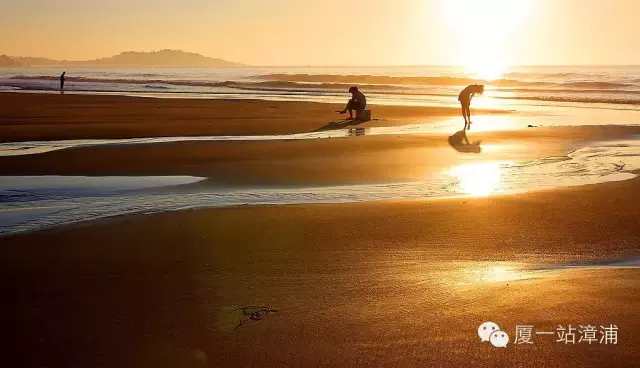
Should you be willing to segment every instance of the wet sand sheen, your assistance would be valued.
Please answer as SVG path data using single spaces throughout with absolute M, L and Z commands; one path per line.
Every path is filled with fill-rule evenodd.
M 640 322 L 635 312 L 640 276 L 638 269 L 586 269 L 547 272 L 540 276 L 518 278 L 518 264 L 543 265 L 596 262 L 637 256 L 639 209 L 629 198 L 640 189 L 640 179 L 629 181 L 505 197 L 415 202 L 215 209 L 113 219 L 88 225 L 4 238 L 3 243 L 4 284 L 21 280 L 20 291 L 3 284 L 26 323 L 17 336 L 15 354 L 36 364 L 38 357 L 70 364 L 92 362 L 108 365 L 129 362 L 139 365 L 155 364 L 161 355 L 165 365 L 196 366 L 204 363 L 227 366 L 234 365 L 361 366 L 366 364 L 404 366 L 439 364 L 465 365 L 472 360 L 483 366 L 506 366 L 534 359 L 540 367 L 634 361 Z M 534 324 L 542 330 L 553 330 L 558 324 L 617 324 L 621 331 L 619 346 L 590 345 L 560 346 L 552 339 L 538 339 L 533 347 L 510 347 L 502 352 L 478 343 L 477 325 L 491 319 L 513 333 L 516 324 Z M 270 305 L 281 311 L 259 322 L 233 331 L 237 320 L 231 309 L 245 305 Z M 492 271 L 493 267 L 513 265 L 514 279 Z M 59 349 L 49 341 L 72 340 L 79 349 Z
M 13 176 L 0 176 L 0 200 L 7 203 L 0 206 L 0 215 L 3 219 L 0 229 L 0 235 L 28 231 L 128 214 L 152 213 L 193 208 L 226 207 L 243 205 L 341 203 L 437 198 L 460 196 L 479 196 L 513 194 L 559 187 L 576 186 L 633 179 L 640 168 L 640 144 L 634 141 L 614 141 L 581 148 L 564 157 L 547 157 L 533 160 L 512 162 L 482 162 L 457 166 L 442 172 L 428 173 L 422 181 L 371 184 L 298 187 L 221 187 L 197 177 L 121 177 Z
M 186 175 L 210 177 L 215 182 L 234 185 L 330 185 L 412 181 L 423 179 L 426 175 L 459 165 L 482 161 L 529 160 L 543 157 L 564 156 L 569 152 L 597 141 L 622 140 L 640 134 L 640 127 L 605 126 L 593 127 L 540 128 L 511 131 L 469 133 L 469 139 L 482 141 L 483 155 L 459 154 L 448 145 L 448 134 L 412 135 L 384 137 L 358 137 L 339 139 L 324 139 L 301 141 L 237 142 L 184 142 L 142 145 L 101 146 L 63 150 L 37 155 L 0 157 L 0 175 L 89 175 L 93 176 L 116 175 Z

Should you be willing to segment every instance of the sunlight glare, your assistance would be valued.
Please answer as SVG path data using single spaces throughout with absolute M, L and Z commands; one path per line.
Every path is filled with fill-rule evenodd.
M 495 80 L 501 78 L 508 70 L 510 56 L 506 44 L 508 39 L 515 37 L 515 33 L 521 26 L 524 19 L 530 11 L 531 0 L 442 0 L 446 16 L 447 25 L 451 28 L 456 39 L 456 43 L 462 47 L 458 62 L 464 69 L 466 73 L 476 78 L 487 80 Z
M 510 262 L 464 262 L 458 264 L 458 272 L 461 276 L 458 285 L 463 286 L 482 284 L 489 284 L 508 283 L 514 281 L 521 281 L 541 277 L 541 275 L 529 269 L 527 265 Z
M 459 189 L 464 193 L 474 196 L 486 196 L 498 190 L 500 186 L 501 174 L 501 163 L 490 162 L 492 163 L 469 164 L 456 167 L 450 170 L 449 174 L 457 178 L 459 183 Z
M 503 282 L 520 280 L 532 277 L 522 272 L 519 272 L 515 269 L 510 267 L 504 266 L 496 266 L 494 267 L 490 267 L 478 269 L 473 272 L 474 275 L 477 281 L 488 283 L 496 283 Z

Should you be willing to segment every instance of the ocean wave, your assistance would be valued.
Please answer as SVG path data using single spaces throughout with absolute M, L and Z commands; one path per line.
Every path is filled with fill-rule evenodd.
M 526 77 L 541 78 L 545 79 L 550 78 L 564 78 L 562 79 L 571 78 L 583 77 L 586 75 L 582 73 L 568 72 L 548 73 L 536 72 L 511 72 L 504 75 L 510 79 L 516 79 L 524 76 Z
M 611 89 L 637 86 L 631 83 L 614 82 L 606 81 L 574 81 L 562 82 L 540 81 L 526 81 L 506 78 L 493 80 L 473 79 L 474 78 L 444 76 L 432 77 L 399 77 L 367 75 L 346 75 L 278 74 L 269 74 L 255 77 L 263 80 L 296 82 L 319 83 L 367 84 L 390 85 L 412 85 L 435 86 L 464 86 L 474 84 L 481 84 L 489 86 L 504 87 L 531 86 L 556 86 L 570 88 L 590 88 Z
M 224 87 L 241 89 L 260 90 L 270 90 L 274 89 L 283 90 L 292 89 L 313 91 L 314 90 L 322 90 L 333 89 L 342 91 L 348 88 L 348 84 L 331 83 L 309 84 L 305 84 L 292 81 L 265 81 L 261 82 L 225 81 L 205 81 L 183 80 L 146 79 L 106 78 L 71 77 L 67 77 L 65 82 L 104 84 L 118 84 L 141 85 L 151 88 L 162 88 L 166 86 L 199 87 Z M 13 81 L 52 81 L 57 82 L 59 78 L 52 76 L 20 76 L 22 75 L 8 78 Z M 387 88 L 390 86 L 378 86 L 381 88 Z M 8 85 L 14 86 L 18 85 L 9 83 Z
M 138 79 L 116 78 L 96 78 L 77 76 L 79 77 L 65 77 L 66 82 L 95 83 L 127 84 L 153 85 L 156 84 L 187 86 L 220 86 L 225 84 L 227 82 L 205 81 L 183 80 L 151 79 Z M 60 77 L 50 76 L 29 76 L 19 75 L 17 76 L 13 76 L 8 79 L 13 80 L 54 81 L 58 81 Z
M 470 78 L 445 76 L 435 77 L 403 77 L 360 75 L 267 74 L 253 77 L 253 80 L 239 80 L 217 81 L 158 79 L 97 78 L 85 77 L 67 77 L 66 82 L 126 84 L 159 85 L 170 85 L 192 87 L 225 87 L 243 89 L 275 88 L 284 89 L 303 89 L 307 90 L 328 89 L 343 90 L 354 84 L 365 85 L 370 88 L 385 89 L 401 87 L 415 87 L 419 86 L 428 87 L 449 87 L 464 86 L 472 84 L 483 84 L 489 86 L 515 88 L 519 87 L 546 88 L 550 87 L 582 90 L 587 89 L 605 91 L 628 88 L 636 88 L 640 92 L 640 85 L 629 83 L 602 81 L 573 81 L 561 82 L 539 81 L 525 81 L 512 79 L 483 80 Z M 30 76 L 18 75 L 8 78 L 12 80 L 59 81 L 57 76 Z
M 66 79 L 67 82 L 77 82 L 84 83 L 105 84 L 142 85 L 146 88 L 163 89 L 167 89 L 167 86 L 200 87 L 220 88 L 221 87 L 253 91 L 281 91 L 304 92 L 337 92 L 344 93 L 352 84 L 332 83 L 309 83 L 290 81 L 263 81 L 259 82 L 241 81 L 202 81 L 180 80 L 149 80 L 127 79 L 88 78 L 82 77 L 71 77 Z M 395 94 L 424 94 L 413 86 L 375 85 L 367 85 L 369 91 L 383 93 L 392 91 Z M 58 77 L 44 76 L 16 76 L 9 79 L 13 81 L 57 81 Z M 6 84 L 8 86 L 35 89 L 46 88 L 45 86 L 29 85 L 25 86 L 14 82 Z M 406 88 L 414 88 L 409 90 Z
M 525 82 L 508 79 L 501 79 L 492 81 L 460 77 L 441 76 L 437 77 L 405 77 L 387 76 L 365 75 L 334 75 L 320 74 L 316 75 L 308 74 L 268 74 L 255 77 L 265 80 L 276 81 L 307 82 L 308 83 L 322 83 L 365 84 L 392 85 L 415 85 L 438 86 L 458 86 L 474 84 L 481 84 L 497 86 L 522 85 L 531 85 L 540 84 L 540 82 Z
M 636 95 L 640 96 L 640 89 L 578 89 L 556 88 L 528 88 L 514 88 L 503 90 L 498 90 L 505 92 L 528 93 L 557 93 L 586 94 L 601 93 L 621 95 Z
M 507 96 L 509 97 L 501 96 L 494 96 L 494 98 L 502 99 L 519 100 L 546 101 L 544 102 L 560 102 L 583 103 L 593 104 L 594 103 L 621 105 L 640 105 L 640 98 L 626 98 L 604 97 L 595 97 L 573 96 Z
M 150 89 L 156 89 L 165 90 L 169 89 L 169 88 L 165 86 L 155 85 L 146 85 L 143 87 Z
M 532 71 L 520 71 L 516 72 L 509 72 L 503 75 L 505 78 L 519 80 L 537 80 L 541 79 L 546 80 L 552 79 L 553 80 L 577 80 L 575 81 L 592 80 L 595 78 L 607 78 L 607 74 L 601 73 L 567 72 L 554 72 Z
M 635 85 L 629 83 L 609 82 L 585 81 L 576 81 L 578 82 L 556 83 L 556 85 L 577 88 L 591 88 L 612 89 L 629 87 L 633 87 Z
M 68 84 L 68 90 L 99 92 L 143 92 L 150 89 L 157 93 L 231 93 L 250 93 L 269 92 L 281 94 L 344 94 L 351 85 L 358 84 L 365 87 L 369 94 L 404 96 L 432 96 L 454 98 L 458 92 L 456 83 L 481 83 L 482 81 L 465 78 L 443 77 L 404 77 L 319 75 L 297 74 L 271 74 L 239 81 L 200 81 L 188 80 L 107 78 L 69 77 L 67 81 L 76 83 Z M 486 83 L 493 83 L 494 89 L 488 95 L 492 98 L 557 102 L 623 104 L 640 105 L 640 86 L 624 83 L 598 81 L 553 83 L 545 82 L 535 82 L 531 83 L 505 79 Z M 57 83 L 58 77 L 52 76 L 26 76 L 20 75 L 11 77 L 5 83 L 0 82 L 3 87 L 26 90 L 51 90 L 51 83 Z M 500 95 L 506 91 L 510 95 Z

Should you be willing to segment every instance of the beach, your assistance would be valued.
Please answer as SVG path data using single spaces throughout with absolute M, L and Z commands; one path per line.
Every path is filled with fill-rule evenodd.
M 530 1 L 526 0 L 328 1 L 252 0 L 240 1 L 30 1 L 3 2 L 0 26 L 0 80 L 0 322 L 2 327 L 0 368 L 129 368 L 416 367 L 543 368 L 640 367 L 640 54 L 632 36 L 640 34 L 640 0 Z
M 461 126 L 458 107 L 372 104 L 375 121 L 347 124 L 335 113 L 342 105 L 305 101 L 151 98 L 105 95 L 0 93 L 0 141 L 8 154 L 0 157 L 0 183 L 10 177 L 145 177 L 154 176 L 198 178 L 198 182 L 170 187 L 85 194 L 89 187 L 75 186 L 67 192 L 7 187 L 3 191 L 2 261 L 3 316 L 11 327 L 5 337 L 7 360 L 18 366 L 184 366 L 482 366 L 631 366 L 639 359 L 638 272 L 640 210 L 635 200 L 640 187 L 635 164 L 636 112 L 628 112 L 628 120 L 600 125 L 551 126 L 553 116 L 509 107 L 474 109 L 479 121 L 467 135 L 483 149 L 479 154 L 460 153 L 447 139 Z M 592 342 L 559 343 L 559 326 L 618 326 L 618 343 Z M 506 350 L 480 341 L 478 326 L 488 320 L 496 323 L 512 337 Z M 278 310 L 258 321 L 236 328 L 242 316 L 236 307 L 265 305 Z M 438 186 L 429 186 L 431 179 L 460 167 L 476 170 Z M 517 325 L 535 326 L 533 344 L 514 344 Z M 234 198 L 233 204 L 201 204 L 208 194 Z M 489 163 L 498 183 L 477 183 Z M 34 205 L 61 207 L 29 218 Z M 387 195 L 409 185 L 413 194 Z M 172 138 L 163 142 L 126 141 L 149 138 Z M 32 154 L 33 142 L 51 141 Z M 11 213 L 23 211 L 26 220 L 13 220 Z

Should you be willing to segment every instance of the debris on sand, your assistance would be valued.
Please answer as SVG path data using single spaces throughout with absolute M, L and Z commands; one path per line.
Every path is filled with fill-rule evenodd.
M 255 321 L 259 321 L 265 318 L 270 314 L 279 312 L 279 310 L 271 307 L 247 306 L 234 309 L 232 312 L 239 311 L 243 313 L 238 325 L 234 329 L 234 330 L 244 325 Z

